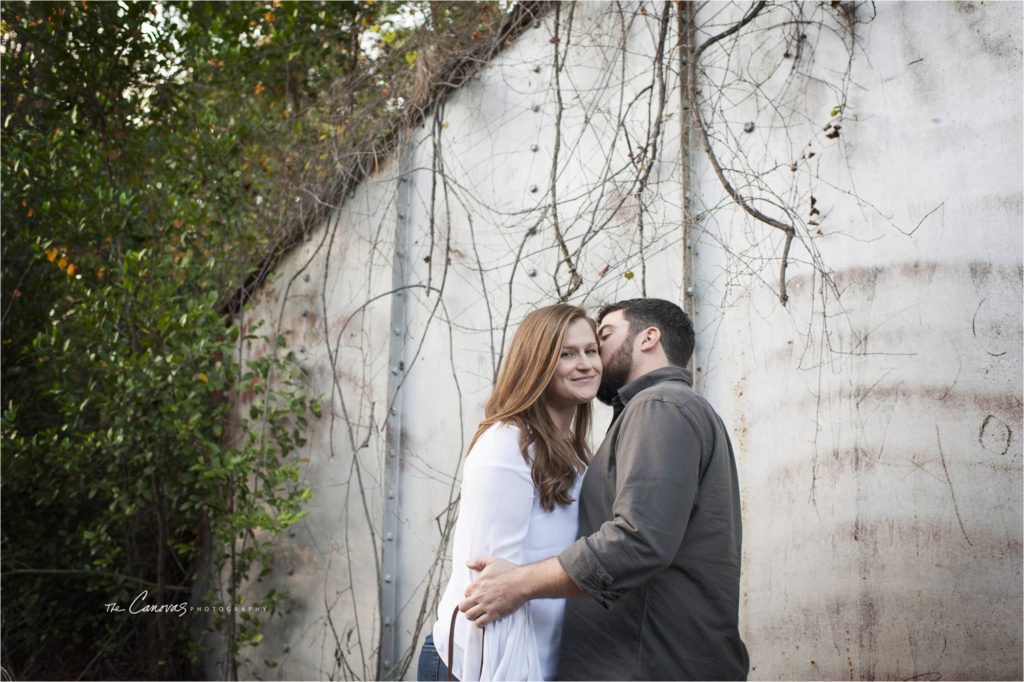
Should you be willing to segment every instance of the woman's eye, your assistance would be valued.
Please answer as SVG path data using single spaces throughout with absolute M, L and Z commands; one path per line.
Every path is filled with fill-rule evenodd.
M 594 355 L 598 353 L 597 349 L 590 349 L 586 351 L 588 355 Z
M 570 351 L 563 351 L 560 356 L 561 358 L 566 359 L 573 357 L 574 353 Z

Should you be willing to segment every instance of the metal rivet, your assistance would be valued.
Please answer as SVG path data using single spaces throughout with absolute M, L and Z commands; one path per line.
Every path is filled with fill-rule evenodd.
M 539 151 L 539 146 L 540 145 L 534 144 L 530 146 L 531 151 L 535 152 Z
M 533 27 L 535 28 L 539 28 L 540 26 L 540 22 L 539 20 L 535 20 Z
M 306 347 L 304 346 L 300 346 L 300 350 L 299 348 L 300 353 L 306 353 Z
M 694 295 L 694 291 L 692 287 L 687 287 L 685 292 L 687 297 L 691 297 Z
M 293 529 L 289 529 L 288 532 L 289 537 L 295 537 L 295 532 Z
M 535 65 L 533 68 L 533 72 L 535 73 L 539 73 L 541 70 L 541 69 L 540 65 Z
M 310 276 L 307 272 L 304 276 L 304 280 L 305 282 L 309 282 L 310 280 Z
M 395 495 L 393 491 L 389 491 L 388 496 L 389 499 L 394 499 Z
M 532 193 L 537 193 L 539 189 L 538 185 L 535 184 L 530 186 L 529 191 Z
M 749 122 L 745 123 L 743 128 L 744 132 L 749 133 L 753 132 L 755 125 L 753 122 Z
M 389 626 L 388 627 L 392 626 L 394 622 L 392 618 L 386 618 L 384 622 L 385 626 Z
M 393 331 L 394 335 L 398 336 L 401 332 L 400 328 L 397 327 L 393 329 Z
M 391 532 L 387 533 L 385 539 L 388 541 L 392 541 L 393 539 L 393 533 L 389 533 Z
M 390 659 L 385 659 L 384 663 L 386 668 L 391 666 L 391 662 Z
M 399 369 L 397 367 L 393 367 L 391 371 L 392 375 L 396 375 L 396 377 L 399 373 Z
M 404 220 L 406 216 L 404 212 L 400 211 L 399 213 L 398 211 L 398 218 Z
M 397 416 L 397 409 L 395 408 L 391 408 L 389 412 L 392 416 Z
M 530 268 L 526 270 L 528 277 L 535 277 L 537 273 L 537 272 L 534 268 Z
M 531 108 L 533 112 L 539 112 L 540 110 L 540 105 L 536 104 L 534 104 Z
M 384 578 L 385 583 L 391 583 L 392 581 L 392 577 L 390 574 L 386 574 Z
M 294 574 L 294 570 L 293 568 L 289 568 L 287 571 L 287 575 L 291 576 L 292 575 Z
M 287 654 L 288 652 L 289 654 L 291 650 L 289 645 L 285 645 L 283 648 L 283 652 Z
M 307 310 L 303 310 L 301 314 L 302 317 L 304 318 L 308 317 L 309 313 L 309 311 Z

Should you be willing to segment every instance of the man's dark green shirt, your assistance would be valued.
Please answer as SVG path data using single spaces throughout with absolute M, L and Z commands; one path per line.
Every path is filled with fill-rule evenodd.
M 618 391 L 621 408 L 584 477 L 579 500 L 579 539 L 558 557 L 562 567 L 590 597 L 567 599 L 559 666 L 560 680 L 624 680 L 745 679 L 750 661 L 737 629 L 741 551 L 741 516 L 737 473 L 732 448 L 723 422 L 707 401 L 693 391 L 690 371 L 668 366 L 638 378 Z

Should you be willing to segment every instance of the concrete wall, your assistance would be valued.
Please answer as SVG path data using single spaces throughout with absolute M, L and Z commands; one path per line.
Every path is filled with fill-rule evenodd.
M 661 5 L 582 3 L 562 6 L 518 40 L 410 136 L 399 157 L 387 162 L 285 261 L 239 321 L 279 329 L 326 405 L 305 453 L 305 477 L 317 493 L 308 516 L 283 543 L 271 586 L 290 591 L 287 613 L 273 620 L 243 673 L 268 679 L 414 677 L 416 656 L 448 569 L 447 536 L 455 517 L 461 456 L 478 422 L 503 349 L 523 314 L 560 296 L 586 306 L 643 294 L 686 302 L 686 276 L 694 278 L 699 386 L 726 418 L 739 456 L 745 523 L 742 629 L 752 655 L 752 678 L 1021 678 L 1021 303 L 1022 299 L 1021 4 L 778 5 L 700 54 L 697 96 L 726 177 L 753 207 L 797 229 L 786 279 L 788 305 L 779 303 L 782 233 L 737 208 L 686 125 L 677 21 L 671 16 L 660 54 Z M 707 4 L 696 18 L 697 45 L 739 21 L 751 5 Z M 692 172 L 693 232 L 684 238 L 685 170 Z M 657 153 L 648 176 L 642 149 L 655 138 Z M 594 432 L 599 438 L 610 416 L 602 407 Z M 563 261 L 560 234 L 578 278 Z
M 799 60 L 778 58 L 785 48 L 768 40 L 737 41 L 730 58 L 760 79 L 759 91 L 726 108 L 712 126 L 721 140 L 732 134 L 744 152 L 733 154 L 722 144 L 723 165 L 746 169 L 759 197 L 779 197 L 796 209 L 785 213 L 763 201 L 761 208 L 800 225 L 788 275 L 789 304 L 782 309 L 776 298 L 780 234 L 732 207 L 717 208 L 724 192 L 705 160 L 700 160 L 700 206 L 710 214 L 702 221 L 694 268 L 698 295 L 698 359 L 705 393 L 726 418 L 738 447 L 745 521 L 743 621 L 755 678 L 852 679 L 1019 679 L 1022 674 L 1021 509 L 1022 277 L 1021 4 L 941 3 L 882 3 L 858 6 L 847 22 L 814 14 L 822 9 L 802 6 L 806 50 Z M 740 70 L 723 65 L 721 73 L 709 66 L 713 88 L 727 89 Z M 767 35 L 768 18 L 749 27 L 752 35 Z M 725 49 L 709 57 L 710 65 L 723 64 Z M 840 126 L 838 138 L 824 129 L 829 122 Z

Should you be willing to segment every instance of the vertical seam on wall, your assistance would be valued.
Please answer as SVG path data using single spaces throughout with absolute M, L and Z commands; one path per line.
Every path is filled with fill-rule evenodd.
M 683 207 L 682 228 L 683 309 L 694 323 L 696 330 L 695 309 L 696 290 L 694 284 L 695 222 L 693 214 L 693 199 L 692 166 L 694 143 L 693 137 L 695 97 L 694 99 L 696 73 L 693 56 L 695 38 L 693 9 L 690 2 L 677 1 L 676 5 L 679 48 L 679 82 L 681 136 L 680 153 L 682 203 Z M 693 372 L 694 390 L 700 391 L 700 378 L 696 368 L 696 348 L 689 362 L 689 369 Z
M 411 169 L 410 158 L 413 152 L 413 142 L 411 138 L 400 155 L 395 208 L 395 234 L 392 276 L 392 295 L 389 328 L 388 386 L 387 392 L 389 409 L 386 418 L 387 453 L 384 469 L 384 492 L 382 523 L 383 542 L 381 559 L 384 582 L 380 585 L 380 635 L 378 665 L 378 678 L 382 680 L 394 679 L 397 663 L 397 593 L 398 543 L 400 512 L 401 466 L 403 439 L 403 401 L 398 393 L 401 389 L 404 365 L 406 314 L 406 267 L 409 244 L 409 230 L 410 180 L 407 176 Z

